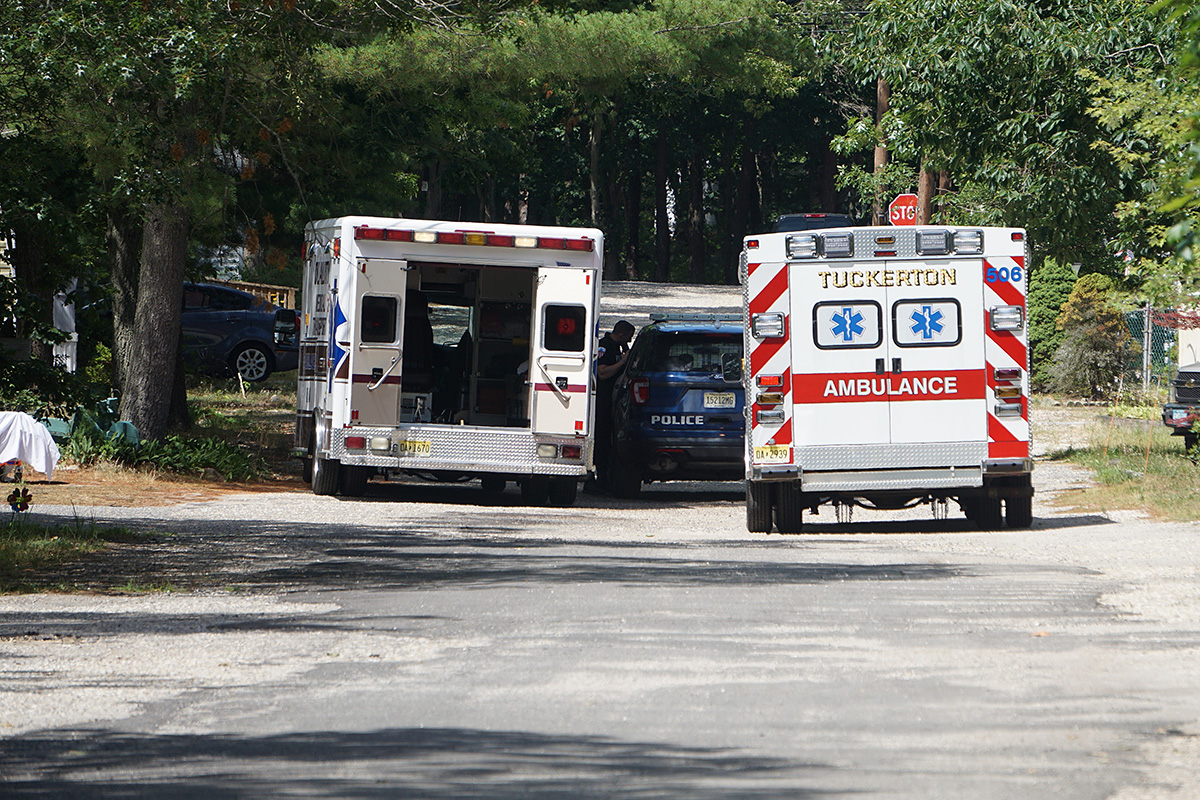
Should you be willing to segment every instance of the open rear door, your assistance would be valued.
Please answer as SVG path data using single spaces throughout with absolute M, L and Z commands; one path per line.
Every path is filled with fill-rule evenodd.
M 531 424 L 534 432 L 574 435 L 588 432 L 591 367 L 588 344 L 594 324 L 592 300 L 596 277 L 595 269 L 541 267 L 538 272 L 528 381 L 531 385 Z
M 353 304 L 356 313 L 352 314 L 350 357 L 351 383 L 351 412 L 357 412 L 357 423 L 365 425 L 395 426 L 399 420 L 404 329 L 404 307 L 408 267 L 405 261 L 378 259 L 359 259 Z

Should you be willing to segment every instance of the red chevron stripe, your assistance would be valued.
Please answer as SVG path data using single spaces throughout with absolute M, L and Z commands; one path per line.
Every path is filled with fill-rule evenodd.
M 1008 331 L 993 331 L 985 318 L 985 324 L 988 338 L 1012 358 L 1015 363 L 1024 367 L 1027 362 L 1027 346 L 1015 335 Z
M 749 302 L 749 313 L 762 313 L 769 310 L 788 288 L 787 268 L 785 264 L 779 271 Z
M 786 334 L 789 329 L 790 319 L 785 315 L 784 337 L 765 340 L 757 345 L 751 353 L 751 374 L 756 375 L 764 368 L 768 361 L 788 343 L 788 338 Z

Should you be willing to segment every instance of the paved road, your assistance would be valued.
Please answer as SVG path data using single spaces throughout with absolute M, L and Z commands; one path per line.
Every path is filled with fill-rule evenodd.
M 826 511 L 804 536 L 748 535 L 737 485 L 701 484 L 656 488 L 636 503 L 584 495 L 574 510 L 523 508 L 514 489 L 491 502 L 473 485 L 372 486 L 369 498 L 354 502 L 302 494 L 242 495 L 216 503 L 110 512 L 131 524 L 173 534 L 154 559 L 158 579 L 194 589 L 140 596 L 33 596 L 0 598 L 0 796 L 64 796 L 524 798 L 528 797 L 745 798 L 1135 798 L 1196 796 L 1200 707 L 1200 586 L 1195 526 L 1154 524 L 1127 512 L 1085 517 L 1047 503 L 1082 477 L 1059 465 L 1041 465 L 1033 531 L 975 533 L 958 514 L 933 523 L 925 510 L 835 522 Z

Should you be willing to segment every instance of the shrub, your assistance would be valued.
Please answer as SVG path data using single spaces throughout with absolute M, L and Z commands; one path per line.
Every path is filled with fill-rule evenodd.
M 254 479 L 264 474 L 267 468 L 264 459 L 257 454 L 245 451 L 230 443 L 214 438 L 187 438 L 175 436 L 133 444 L 114 438 L 106 438 L 96 429 L 78 428 L 63 449 L 64 457 L 82 465 L 109 462 L 133 467 L 148 466 L 170 473 L 197 475 L 208 469 L 214 470 L 228 480 L 239 482 Z
M 1069 265 L 1059 263 L 1056 259 L 1048 257 L 1031 274 L 1028 301 L 1029 328 L 1032 368 L 1031 380 L 1035 388 L 1044 389 L 1050 385 L 1053 359 L 1064 337 L 1064 331 L 1055 324 L 1076 283 L 1076 275 Z
M 1112 279 L 1100 274 L 1090 274 L 1079 278 L 1056 322 L 1064 337 L 1054 356 L 1049 377 L 1052 390 L 1092 398 L 1102 398 L 1113 387 L 1136 349 L 1126 327 L 1123 314 L 1111 303 Z

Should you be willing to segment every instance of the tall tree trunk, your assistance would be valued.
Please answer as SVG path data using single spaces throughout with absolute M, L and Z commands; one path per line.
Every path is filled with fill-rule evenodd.
M 435 157 L 428 164 L 428 178 L 426 184 L 426 199 L 425 214 L 428 219 L 440 219 L 443 197 L 441 179 L 443 166 L 440 157 Z
M 590 224 L 595 227 L 600 227 L 602 222 L 600 162 L 600 144 L 602 120 L 598 108 L 592 115 L 591 125 L 589 129 L 588 143 L 589 147 L 589 176 Z
M 625 231 L 626 237 L 623 258 L 624 277 L 628 280 L 639 280 L 638 256 L 641 232 L 641 200 L 643 181 L 642 169 L 635 165 L 629 171 L 626 179 L 625 202 Z
M 688 243 L 689 269 L 692 282 L 698 284 L 705 283 L 705 213 L 704 198 L 705 158 L 701 152 L 696 152 L 690 160 L 688 191 L 689 198 L 688 219 Z
M 131 421 L 144 439 L 159 439 L 166 432 L 176 374 L 183 284 L 189 221 L 186 208 L 180 203 L 152 204 L 145 211 L 135 316 L 129 337 L 128 358 L 123 367 L 125 378 L 120 408 L 122 418 Z
M 928 169 L 924 161 L 918 176 L 918 200 L 916 224 L 921 225 L 930 224 L 932 219 L 934 198 L 936 191 L 936 185 L 937 173 Z
M 885 80 L 879 79 L 877 83 L 877 100 L 875 116 L 876 126 L 880 124 L 889 107 L 890 97 L 890 90 Z M 886 214 L 886 201 L 883 195 L 882 189 L 878 189 L 872 207 L 873 215 L 873 225 L 883 225 L 887 223 Z M 889 155 L 886 143 L 879 141 L 876 146 L 874 152 L 874 174 L 878 179 L 888 163 Z
M 667 136 L 665 129 L 660 128 L 657 135 L 655 159 L 655 260 L 654 279 L 660 282 L 668 282 L 670 275 L 670 242 L 671 236 L 667 202 L 668 180 L 668 159 Z
M 938 186 L 937 190 L 938 200 L 938 211 L 943 210 L 942 197 L 950 192 L 951 186 L 951 178 L 949 170 L 943 170 L 938 173 Z
M 735 262 L 739 241 L 735 231 L 736 185 L 734 155 L 736 151 L 735 131 L 730 124 L 724 127 L 723 136 L 719 185 L 719 207 L 717 228 L 719 269 L 718 273 L 720 282 L 727 284 L 732 283 L 732 276 L 736 275 Z
M 113 287 L 112 300 L 114 343 L 112 358 L 114 384 L 122 394 L 128 382 L 129 366 L 132 362 L 132 355 L 138 284 L 138 252 L 141 246 L 139 228 L 122 210 L 109 212 L 105 237 L 109 262 L 111 266 Z

